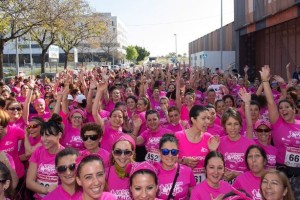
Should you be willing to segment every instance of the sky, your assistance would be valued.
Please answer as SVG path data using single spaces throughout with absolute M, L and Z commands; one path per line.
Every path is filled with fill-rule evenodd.
M 99 12 L 111 12 L 113 16 L 117 16 L 126 26 L 128 31 L 127 33 L 128 45 L 136 45 L 144 47 L 149 51 L 151 56 L 159 56 L 166 55 L 171 52 L 175 52 L 176 47 L 175 42 L 177 37 L 177 53 L 179 54 L 188 53 L 188 43 L 221 27 L 221 0 L 88 0 L 92 8 Z M 226 25 L 234 20 L 234 7 L 233 0 L 223 0 L 223 25 Z

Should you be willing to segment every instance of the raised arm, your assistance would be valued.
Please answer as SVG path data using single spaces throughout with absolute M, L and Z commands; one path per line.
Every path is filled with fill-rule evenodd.
M 251 94 L 247 92 L 245 88 L 240 88 L 238 95 L 242 99 L 245 104 L 245 114 L 247 127 L 246 130 L 246 135 L 249 139 L 253 139 L 253 124 L 251 116 L 250 108 Z
M 25 123 L 27 124 L 28 122 L 29 112 L 30 104 L 32 97 L 33 91 L 35 84 L 33 80 L 31 79 L 28 86 L 29 86 L 29 90 L 26 95 L 26 98 L 24 103 L 23 112 L 22 116 Z
M 104 123 L 98 111 L 99 110 L 100 102 L 101 100 L 102 102 L 103 93 L 106 89 L 108 86 L 106 82 L 100 82 L 102 83 L 98 83 L 97 87 L 97 91 L 96 95 L 92 109 L 92 114 L 95 121 L 95 122 L 101 126 L 102 130 L 105 128 Z
M 275 103 L 271 89 L 269 81 L 270 79 L 270 68 L 268 65 L 264 65 L 266 66 L 263 66 L 260 72 L 260 74 L 264 91 L 267 101 L 269 114 L 269 118 L 271 123 L 274 124 L 277 120 L 279 117 L 279 115 L 276 103 Z
M 288 82 L 290 82 L 292 79 L 290 72 L 290 64 L 289 62 L 286 66 L 286 73 Z
M 89 87 L 87 98 L 87 104 L 86 109 L 88 113 L 92 113 L 92 108 L 93 92 L 96 88 L 97 90 L 97 84 L 96 80 L 92 80 Z

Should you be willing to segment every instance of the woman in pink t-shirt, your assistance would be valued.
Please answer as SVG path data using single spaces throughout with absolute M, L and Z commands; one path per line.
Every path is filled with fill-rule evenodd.
M 265 151 L 259 146 L 255 145 L 251 145 L 247 150 L 245 156 L 246 160 L 246 164 L 249 171 L 246 172 L 237 176 L 233 184 L 233 187 L 237 189 L 241 189 L 243 190 L 250 195 L 253 199 L 257 200 L 261 200 L 262 198 L 260 188 L 260 184 L 262 175 L 265 173 L 265 166 L 267 163 L 267 156 Z
M 234 99 L 232 95 L 224 95 L 222 98 L 222 99 L 225 103 L 225 110 L 229 108 L 230 107 L 236 108 L 235 100 Z
M 28 126 L 26 127 L 26 131 L 24 141 L 25 156 L 29 158 L 35 150 L 37 148 L 42 145 L 41 140 L 41 136 L 40 134 L 41 124 L 45 122 L 44 121 L 41 117 L 33 117 L 29 122 Z
M 224 155 L 225 163 L 226 170 L 224 176 L 225 180 L 230 181 L 240 174 L 247 170 L 245 162 L 245 152 L 249 146 L 255 144 L 254 141 L 243 136 L 240 133 L 242 126 L 242 119 L 240 113 L 232 108 L 228 108 L 225 112 L 222 117 L 222 125 L 226 132 L 226 136 L 221 137 L 221 141 L 219 146 L 218 151 Z
M 169 123 L 165 126 L 168 130 L 169 129 L 175 133 L 176 132 L 184 130 L 190 127 L 188 122 L 186 121 L 182 121 L 180 118 L 180 112 L 177 106 L 171 106 L 168 110 L 168 115 Z
M 209 124 L 207 128 L 207 132 L 213 135 L 224 136 L 225 134 L 224 128 L 218 124 L 214 122 L 216 122 L 216 112 L 215 107 L 211 104 L 209 104 L 205 107 L 208 109 L 209 113 Z
M 134 162 L 135 146 L 135 142 L 132 137 L 126 134 L 124 134 L 117 138 L 113 145 L 113 148 L 111 154 L 111 166 L 106 169 L 106 180 L 108 188 L 108 191 L 116 196 L 116 199 L 121 200 L 131 200 L 131 197 L 129 189 L 129 179 L 126 175 L 125 171 L 128 164 Z
M 24 175 L 24 166 L 21 161 L 19 156 L 18 147 L 19 141 L 22 141 L 24 138 L 24 131 L 18 127 L 14 126 L 9 126 L 8 124 L 10 120 L 8 113 L 3 110 L 0 109 L 0 151 L 2 151 L 10 155 L 13 159 L 16 167 L 16 171 L 20 181 L 24 181 L 21 179 Z
M 177 176 L 176 182 L 174 186 L 173 193 L 172 193 L 175 200 L 187 200 L 189 196 L 190 191 L 196 184 L 196 182 L 191 168 L 184 165 L 178 163 L 178 152 L 179 154 L 178 145 L 178 141 L 176 137 L 172 134 L 165 134 L 160 140 L 159 144 L 160 152 L 161 162 L 155 165 L 158 171 L 159 189 L 158 197 L 162 199 L 167 199 L 171 189 L 172 185 L 174 184 L 175 176 Z
M 219 142 L 219 136 L 213 136 L 209 133 L 205 132 L 208 126 L 209 120 L 209 114 L 207 108 L 199 105 L 196 105 L 191 108 L 189 116 L 190 118 L 191 128 L 183 131 L 178 132 L 174 133 L 179 141 L 179 158 L 181 163 L 190 167 L 193 169 L 193 173 L 196 179 L 197 183 L 201 182 L 205 179 L 204 166 L 204 159 L 207 154 L 211 151 L 217 149 Z
M 222 99 L 218 99 L 218 101 L 217 99 L 215 103 L 214 106 L 215 104 L 216 116 L 216 120 L 215 122 L 219 124 L 217 125 L 221 125 L 221 118 L 223 114 L 225 111 L 225 103 Z
M 58 114 L 53 114 L 51 118 L 46 122 L 41 125 L 41 140 L 43 145 L 37 148 L 33 153 L 29 161 L 29 167 L 27 172 L 26 183 L 26 187 L 36 193 L 34 196 L 37 199 L 41 199 L 47 194 L 55 189 L 58 185 L 58 177 L 57 173 L 55 169 L 55 158 L 56 154 L 64 148 L 64 147 L 60 145 L 59 141 L 61 137 L 64 130 L 63 129 L 62 119 Z
M 136 97 L 134 96 L 128 96 L 126 100 L 127 110 L 128 116 L 131 120 L 132 116 L 132 114 L 136 112 L 137 107 L 137 103 L 138 101 Z
M 9 115 L 10 116 L 10 120 L 9 125 L 14 126 L 16 126 L 22 129 L 24 129 L 26 125 L 27 122 L 25 121 L 27 120 L 26 116 L 26 112 L 23 112 L 23 107 L 20 102 L 16 101 L 11 101 L 6 104 L 5 109 Z
M 130 186 L 130 190 L 132 197 L 133 200 L 145 199 L 154 200 L 162 200 L 157 198 L 156 197 L 158 190 L 158 185 L 157 170 L 152 164 L 152 163 L 145 161 L 146 162 L 136 163 L 129 164 L 126 170 L 128 173 L 130 178 L 129 180 Z
M 136 138 L 136 144 L 139 145 L 145 145 L 147 152 L 147 156 L 146 154 L 145 160 L 151 160 L 157 162 L 161 161 L 160 160 L 159 151 L 159 141 L 162 136 L 166 133 L 172 133 L 172 131 L 168 129 L 162 127 L 160 123 L 159 113 L 155 110 L 147 110 L 146 115 L 147 125 L 148 129 L 142 132 L 141 135 L 137 136 L 136 130 L 139 130 L 137 129 L 133 129 L 135 130 L 132 134 L 133 137 Z
M 61 184 L 54 190 L 46 195 L 43 199 L 44 200 L 52 200 L 56 199 L 65 200 L 75 199 L 79 197 L 81 193 L 82 192 L 77 189 L 76 182 L 76 158 L 78 157 L 79 153 L 78 151 L 72 148 L 66 148 L 57 153 L 57 154 L 55 158 L 55 167 Z
M 109 165 L 109 155 L 110 155 L 108 151 L 102 148 L 101 149 L 100 142 L 102 140 L 103 132 L 102 128 L 97 124 L 95 123 L 87 123 L 81 128 L 80 132 L 80 136 L 83 142 L 85 148 L 86 149 L 80 152 L 81 155 L 94 154 L 98 154 L 101 158 L 103 161 L 105 167 L 108 167 Z
M 279 101 L 278 106 L 276 105 L 271 89 L 269 82 L 271 74 L 269 66 L 265 65 L 260 72 L 261 77 L 264 91 L 267 99 L 269 115 L 270 122 L 272 125 L 272 138 L 275 146 L 278 150 L 278 152 L 276 160 L 277 164 L 276 165 L 278 170 L 284 171 L 290 179 L 293 188 L 295 188 L 295 196 L 300 196 L 300 191 L 296 189 L 298 188 L 300 183 L 299 179 L 300 175 L 300 162 L 298 158 L 300 157 L 300 150 L 299 146 L 300 142 L 300 121 L 295 119 L 295 105 L 286 99 Z M 281 87 L 283 93 L 287 88 Z M 284 80 L 279 84 L 283 85 L 285 84 Z
M 195 187 L 193 189 L 191 193 L 191 197 L 190 200 L 200 200 L 219 199 L 227 193 L 231 191 L 231 185 L 228 183 L 222 180 L 225 170 L 225 165 L 224 158 L 222 154 L 216 151 L 210 151 L 205 158 L 204 165 L 205 169 L 206 179 Z
M 112 194 L 108 192 L 104 192 L 105 184 L 106 186 L 105 179 L 105 170 L 104 165 L 102 160 L 99 156 L 94 154 L 91 154 L 86 156 L 80 157 L 78 157 L 76 161 L 77 168 L 76 173 L 76 181 L 78 185 L 82 187 L 82 193 L 76 198 L 72 198 L 75 200 L 83 200 L 87 199 L 92 200 L 116 200 L 115 196 Z

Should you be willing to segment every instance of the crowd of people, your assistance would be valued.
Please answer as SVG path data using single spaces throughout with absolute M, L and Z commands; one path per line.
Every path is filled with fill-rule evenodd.
M 265 64 L 257 77 L 250 83 L 247 73 L 249 68 L 245 66 L 242 77 L 236 70 L 217 70 L 213 73 L 207 68 L 193 68 L 178 66 L 168 66 L 163 69 L 159 67 L 129 71 L 125 69 L 111 70 L 101 67 L 96 67 L 91 70 L 81 68 L 78 74 L 71 70 L 66 70 L 59 73 L 54 78 L 26 77 L 16 77 L 7 83 L 0 82 L 0 199 L 73 200 L 143 200 L 161 200 L 218 200 L 227 199 L 262 200 L 300 200 L 300 194 L 300 96 L 300 83 L 291 76 L 289 63 L 287 68 L 287 81 L 278 75 L 271 75 L 271 68 Z

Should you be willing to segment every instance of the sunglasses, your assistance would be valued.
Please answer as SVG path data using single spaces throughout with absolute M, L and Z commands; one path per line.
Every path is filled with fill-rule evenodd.
M 271 131 L 273 129 L 266 128 L 268 129 L 262 129 L 258 128 L 254 130 L 257 132 L 262 133 L 262 132 L 266 133 Z
M 100 138 L 99 137 L 98 135 L 85 135 L 82 137 L 83 141 L 87 141 L 89 139 L 93 141 L 95 141 Z
M 20 107 L 12 107 L 7 109 L 11 111 L 18 110 L 16 111 L 21 111 L 23 109 Z
M 51 96 L 46 96 L 43 98 L 47 99 L 45 98 L 49 98 L 50 100 Z
M 177 149 L 170 149 L 172 150 L 166 149 L 161 149 L 161 151 L 162 155 L 166 156 L 169 155 L 170 151 L 172 156 L 177 156 L 179 152 L 179 150 Z
M 130 156 L 134 153 L 133 152 L 129 150 L 125 150 L 117 149 L 113 151 L 113 154 L 116 156 L 121 156 L 123 154 L 126 156 Z
M 28 129 L 35 128 L 39 127 L 41 125 L 37 124 L 32 124 L 34 125 L 28 125 L 27 127 Z
M 51 110 L 54 109 L 54 106 L 49 106 L 50 111 Z
M 7 180 L 0 180 L 0 183 L 4 184 Z
M 74 163 L 67 166 L 65 165 L 59 166 L 57 168 L 57 172 L 63 174 L 61 173 L 65 173 L 67 170 L 68 168 L 70 171 L 74 171 L 76 167 L 76 164 Z

